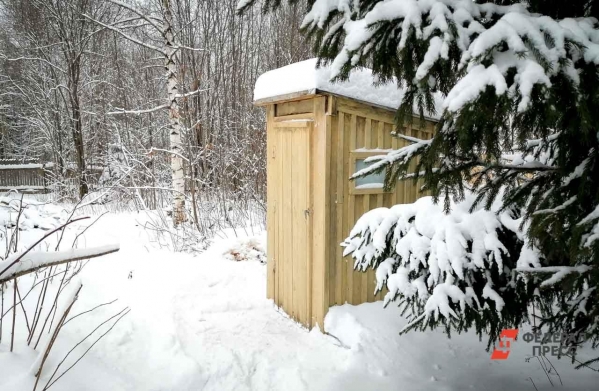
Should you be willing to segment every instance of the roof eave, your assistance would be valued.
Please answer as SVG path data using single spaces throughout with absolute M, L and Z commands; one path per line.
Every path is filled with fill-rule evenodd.
M 380 105 L 354 98 L 320 89 L 310 89 L 308 90 L 300 91 L 256 100 L 252 103 L 256 106 L 260 107 L 275 103 L 281 103 L 307 99 L 326 94 L 347 99 L 350 99 L 360 103 L 366 105 L 393 112 L 397 111 L 396 108 Z M 439 122 L 439 118 L 435 118 L 425 115 L 424 119 L 434 122 Z M 413 112 L 413 115 L 419 117 L 420 113 Z

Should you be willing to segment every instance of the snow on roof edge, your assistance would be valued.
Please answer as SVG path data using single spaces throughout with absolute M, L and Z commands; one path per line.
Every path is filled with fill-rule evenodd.
M 331 93 L 367 103 L 395 110 L 397 109 L 403 97 L 403 91 L 392 83 L 375 85 L 376 79 L 372 74 L 372 70 L 365 68 L 354 69 L 350 74 L 349 80 L 342 82 L 330 82 L 331 69 L 325 66 L 316 69 L 317 59 L 314 58 L 285 66 L 262 74 L 256 81 L 254 92 L 254 102 L 299 93 L 314 93 L 318 91 Z M 437 114 L 424 113 L 426 117 L 439 120 L 441 111 L 441 99 L 436 97 Z

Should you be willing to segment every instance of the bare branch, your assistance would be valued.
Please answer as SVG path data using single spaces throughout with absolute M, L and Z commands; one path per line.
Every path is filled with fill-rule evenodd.
M 152 45 L 143 42 L 123 32 L 118 28 L 101 22 L 96 20 L 85 14 L 81 14 L 86 18 L 98 24 L 103 27 L 113 31 L 117 33 L 126 39 L 130 41 L 139 45 L 158 52 L 167 57 L 167 52 L 164 50 Z
M 174 47 L 177 50 L 182 49 L 186 50 L 202 52 L 206 51 L 210 51 L 208 49 L 196 48 L 194 48 L 186 46 L 180 45 L 178 45 Z
M 164 26 L 159 25 L 153 20 L 142 12 L 130 5 L 116 0 L 108 0 L 109 2 L 126 9 L 134 13 L 146 21 L 151 25 L 159 32 L 160 32 L 162 35 L 165 29 Z
M 176 152 L 168 150 L 152 147 L 148 153 L 148 154 L 152 154 L 155 151 L 165 152 L 167 153 L 176 155 L 189 162 L 189 159 L 188 159 L 182 155 Z
M 176 95 L 176 98 L 184 98 L 198 94 L 202 92 L 208 91 L 210 89 L 199 89 L 197 90 L 183 94 L 180 94 Z
M 155 112 L 161 110 L 166 109 L 170 106 L 166 104 L 159 106 L 150 109 L 134 110 L 128 110 L 121 108 L 114 108 L 119 111 L 115 111 L 106 113 L 108 115 L 129 114 L 134 114 L 138 115 L 141 114 L 145 114 Z
M 1 58 L 5 59 L 4 60 L 12 62 L 17 61 L 31 60 L 32 61 L 40 61 L 65 74 L 67 72 L 58 66 L 53 64 L 49 61 L 45 59 L 37 57 L 26 57 L 22 56 L 17 58 L 8 58 L 2 54 Z

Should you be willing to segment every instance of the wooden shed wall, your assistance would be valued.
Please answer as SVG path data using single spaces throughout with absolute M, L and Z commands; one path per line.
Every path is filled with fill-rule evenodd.
M 267 109 L 267 142 L 268 154 L 267 175 L 268 273 L 267 296 L 272 299 L 294 319 L 309 327 L 319 324 L 322 328 L 325 315 L 330 306 L 345 303 L 358 304 L 382 299 L 382 292 L 374 296 L 375 278 L 373 270 L 363 273 L 354 271 L 352 258 L 342 258 L 343 249 L 340 245 L 360 216 L 373 208 L 413 202 L 422 195 L 413 181 L 399 182 L 393 192 L 374 194 L 367 194 L 370 190 L 350 191 L 351 184 L 348 179 L 354 170 L 354 161 L 349 158 L 354 150 L 384 149 L 398 148 L 408 143 L 390 136 L 394 128 L 394 111 L 377 108 L 348 99 L 326 94 L 308 96 L 300 100 L 269 103 Z M 424 129 L 405 127 L 404 134 L 427 139 L 432 137 L 434 125 L 428 122 Z M 299 167 L 305 167 L 306 162 L 310 167 L 302 173 Z
M 381 300 L 384 293 L 373 295 L 376 284 L 374 272 L 370 270 L 366 273 L 354 271 L 351 257 L 342 257 L 343 248 L 339 244 L 347 237 L 358 218 L 367 211 L 379 207 L 389 207 L 396 204 L 413 202 L 423 195 L 418 190 L 420 186 L 411 181 L 398 182 L 393 192 L 378 194 L 350 194 L 350 183 L 348 179 L 354 172 L 350 158 L 350 152 L 359 149 L 395 149 L 407 145 L 406 141 L 391 136 L 391 132 L 395 129 L 394 119 L 395 111 L 377 108 L 344 98 L 333 97 L 330 114 L 331 118 L 330 181 L 332 188 L 330 194 L 330 229 L 329 233 L 331 253 L 329 264 L 329 306 L 346 303 L 356 304 Z M 434 123 L 427 121 L 426 127 L 421 129 L 417 126 L 420 121 L 416 119 L 413 126 L 404 127 L 403 134 L 426 139 L 433 138 Z

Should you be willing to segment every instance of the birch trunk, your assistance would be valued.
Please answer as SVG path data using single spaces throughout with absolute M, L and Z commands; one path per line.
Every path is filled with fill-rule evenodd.
M 173 224 L 176 226 L 186 220 L 185 209 L 185 188 L 182 153 L 183 153 L 183 147 L 181 137 L 182 126 L 179 107 L 177 99 L 178 91 L 178 79 L 177 75 L 175 39 L 173 29 L 170 0 L 163 0 L 165 27 L 164 35 L 166 42 L 167 89 L 169 104 L 169 137 L 171 152 L 171 161 L 173 196 Z

